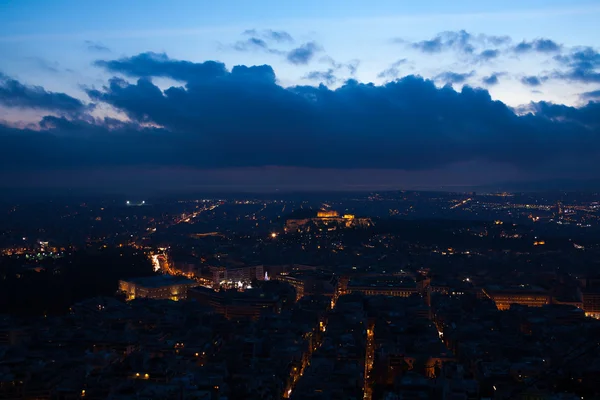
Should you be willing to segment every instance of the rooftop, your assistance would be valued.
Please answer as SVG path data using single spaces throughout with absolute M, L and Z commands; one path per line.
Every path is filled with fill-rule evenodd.
M 416 286 L 415 281 L 404 277 L 361 277 L 363 278 L 351 279 L 347 287 L 385 287 L 396 288 L 394 287 L 403 288 L 412 288 Z
M 485 287 L 486 291 L 491 292 L 529 292 L 542 293 L 546 294 L 548 291 L 538 286 L 531 285 L 525 284 L 520 285 L 507 286 L 497 285 L 490 285 Z
M 156 276 L 142 277 L 137 278 L 123 279 L 122 281 L 135 284 L 136 285 L 149 288 L 153 288 L 165 286 L 169 286 L 179 284 L 192 284 L 197 283 L 190 279 L 183 277 L 179 276 L 165 275 L 154 275 Z

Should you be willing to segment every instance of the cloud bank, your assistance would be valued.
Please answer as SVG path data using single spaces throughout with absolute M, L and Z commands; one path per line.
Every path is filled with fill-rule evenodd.
M 5 105 L 46 109 L 58 113 L 44 117 L 36 130 L 0 125 L 0 145 L 6 154 L 0 161 L 2 170 L 135 166 L 217 168 L 273 166 L 323 168 L 375 168 L 413 171 L 440 168 L 453 164 L 481 160 L 492 163 L 502 163 L 527 171 L 566 171 L 574 175 L 594 170 L 600 151 L 600 103 L 591 102 L 580 108 L 544 103 L 530 104 L 526 113 L 515 111 L 501 102 L 492 100 L 487 91 L 466 86 L 459 92 L 448 86 L 439 88 L 430 80 L 411 75 L 383 85 L 367 84 L 349 80 L 335 90 L 322 86 L 281 87 L 271 66 L 235 66 L 230 70 L 217 60 L 197 63 L 169 58 L 166 54 L 142 53 L 129 58 L 96 61 L 95 65 L 133 81 L 114 76 L 103 88 L 88 89 L 87 93 L 92 102 L 113 107 L 127 116 L 128 121 L 74 114 L 60 115 L 61 111 L 81 111 L 90 106 L 65 94 L 48 92 L 41 88 L 27 86 L 3 76 L 1 103 Z M 163 90 L 153 83 L 153 77 L 167 77 L 183 84 Z M 443 76 L 456 83 L 467 78 L 447 73 Z
M 31 86 L 25 85 L 18 81 L 0 73 L 0 105 L 13 108 L 33 109 L 51 111 L 59 113 L 66 113 L 70 114 L 84 112 L 88 107 L 80 100 L 63 93 L 50 92 L 39 86 Z

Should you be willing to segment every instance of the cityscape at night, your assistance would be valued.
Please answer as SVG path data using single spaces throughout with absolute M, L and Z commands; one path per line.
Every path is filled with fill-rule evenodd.
M 429 0 L 415 3 L 393 0 L 358 1 L 186 0 L 77 1 L 71 0 L 0 0 L 0 367 L 0 400 L 108 400 L 600 400 L 600 32 L 598 0 L 543 0 L 491 2 Z
M 67 199 L 3 205 L 0 288 L 2 295 L 3 396 L 7 398 L 129 398 L 205 398 L 209 399 L 316 398 L 392 398 L 407 393 L 414 398 L 521 398 L 567 391 L 578 397 L 595 398 L 600 364 L 597 343 L 600 321 L 600 193 L 472 193 L 396 191 L 384 192 L 225 195 L 194 199 L 155 198 L 143 200 L 145 207 L 132 207 L 130 201 L 113 198 Z

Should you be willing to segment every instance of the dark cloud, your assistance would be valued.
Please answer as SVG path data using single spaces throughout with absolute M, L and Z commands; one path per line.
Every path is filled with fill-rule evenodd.
M 600 139 L 598 135 L 600 126 L 600 103 L 590 103 L 584 107 L 578 108 L 546 102 L 540 102 L 531 104 L 531 109 L 536 115 L 541 116 L 553 122 L 559 123 L 572 124 L 584 128 L 588 128 L 588 135 L 577 138 L 579 145 L 586 145 L 582 142 L 590 143 L 590 141 L 597 141 Z M 565 143 L 568 143 L 568 137 L 563 138 Z M 576 130 L 573 125 L 574 133 Z
M 437 53 L 441 52 L 445 48 L 443 43 L 441 37 L 438 36 L 430 40 L 426 40 L 415 43 L 412 44 L 412 47 L 423 52 L 428 53 Z
M 315 54 L 321 51 L 321 47 L 315 42 L 309 42 L 304 44 L 297 48 L 293 49 L 287 53 L 286 59 L 291 63 L 297 65 L 306 65 L 314 58 Z
M 351 75 L 355 75 L 358 68 L 360 64 L 360 60 L 356 59 L 355 59 L 345 64 L 346 68 L 347 68 Z
M 450 31 L 442 32 L 431 39 L 413 43 L 410 43 L 411 47 L 426 53 L 439 53 L 443 51 L 452 49 L 459 52 L 469 54 L 473 54 L 477 46 L 501 46 L 512 42 L 509 36 L 493 36 L 481 34 L 474 35 L 464 30 L 459 31 Z M 395 43 L 408 43 L 403 39 L 395 39 Z M 488 52 L 495 51 L 492 49 L 488 50 Z M 485 53 L 489 55 L 490 53 Z
M 509 36 L 503 35 L 505 36 L 484 35 L 480 35 L 479 38 L 481 38 L 486 42 L 493 45 L 498 46 L 509 44 L 512 40 Z
M 327 85 L 331 85 L 336 83 L 337 79 L 334 73 L 334 69 L 332 68 L 325 71 L 312 71 L 305 75 L 304 79 L 320 82 L 326 83 Z
M 518 44 L 514 47 L 514 51 L 518 53 L 526 53 L 535 51 L 541 53 L 548 53 L 557 52 L 561 50 L 561 46 L 555 42 L 549 39 L 537 39 L 532 41 L 523 41 Z
M 555 73 L 555 77 L 572 81 L 577 81 L 587 83 L 596 83 L 600 82 L 600 54 L 594 49 L 590 47 L 576 49 L 568 54 L 555 56 L 555 60 L 559 62 L 562 65 L 569 68 L 565 71 L 560 71 Z
M 521 83 L 522 83 L 527 86 L 534 87 L 540 86 L 543 82 L 547 80 L 548 78 L 544 76 L 540 77 L 534 76 L 526 76 L 521 78 Z
M 596 90 L 594 91 L 586 92 L 581 94 L 580 96 L 582 99 L 589 100 L 600 100 L 600 90 Z
M 507 48 L 512 39 L 507 36 L 499 36 L 480 34 L 473 34 L 461 29 L 460 31 L 448 31 L 439 33 L 431 39 L 418 42 L 411 42 L 401 39 L 396 39 L 395 43 L 407 43 L 413 48 L 425 53 L 430 54 L 440 53 L 446 51 L 452 51 L 457 53 L 462 56 L 465 60 L 474 63 L 484 63 L 497 58 L 501 55 L 503 49 Z M 393 77 L 396 71 L 393 67 L 380 73 L 381 76 Z
M 499 50 L 493 49 L 488 49 L 483 51 L 479 54 L 478 59 L 481 61 L 488 61 L 494 59 L 498 57 L 500 53 Z
M 112 165 L 124 166 L 146 164 L 152 164 L 149 157 L 159 157 L 161 148 L 171 157 L 176 146 L 169 141 L 169 133 L 163 130 L 152 128 L 143 128 L 136 124 L 125 123 L 109 119 L 92 121 L 67 119 L 47 116 L 40 123 L 41 130 L 17 129 L 0 125 L 0 142 L 5 149 L 16 152 L 0 161 L 0 170 L 7 171 L 28 169 L 32 170 L 65 169 L 76 169 L 88 167 L 108 167 Z M 138 149 L 145 154 L 135 154 L 135 142 L 144 144 Z
M 269 37 L 273 40 L 277 42 L 294 42 L 294 40 L 292 36 L 288 33 L 284 31 L 278 31 L 268 30 L 267 33 Z
M 207 65 L 222 65 L 215 62 L 195 63 L 166 59 L 149 64 L 147 57 L 137 56 L 120 61 L 119 68 L 142 77 L 132 84 L 116 77 L 102 90 L 89 90 L 89 96 L 97 101 L 109 104 L 129 117 L 130 123 L 107 119 L 45 117 L 41 122 L 39 131 L 0 126 L 0 146 L 3 150 L 0 166 L 4 171 L 62 168 L 137 166 L 212 168 L 266 166 L 270 165 L 319 168 L 386 168 L 410 170 L 430 170 L 462 162 L 479 161 L 504 164 L 527 171 L 569 171 L 576 177 L 580 171 L 592 171 L 600 154 L 600 104 L 592 102 L 580 108 L 541 103 L 530 105 L 530 112 L 521 116 L 501 102 L 492 100 L 487 91 L 466 86 L 457 92 L 449 86 L 438 88 L 432 81 L 411 75 L 385 85 L 363 84 L 351 80 L 334 90 L 324 87 L 300 86 L 285 88 L 278 85 L 271 66 L 236 66 L 232 70 L 207 68 Z M 172 87 L 163 91 L 146 78 L 153 76 L 188 77 L 184 87 Z
M 491 75 L 484 77 L 482 79 L 483 84 L 490 86 L 491 86 L 495 85 L 499 83 L 499 77 L 505 74 L 497 71 L 496 73 L 492 73 Z
M 243 32 L 243 34 L 248 36 L 259 37 L 265 40 L 273 41 L 279 43 L 293 43 L 294 41 L 293 37 L 289 33 L 285 31 L 278 31 L 269 29 L 263 30 L 250 29 Z
M 95 65 L 106 69 L 111 72 L 120 73 L 127 76 L 138 77 L 168 77 L 177 80 L 190 82 L 200 80 L 213 79 L 227 74 L 227 71 L 223 63 L 216 61 L 207 61 L 203 63 L 196 63 L 171 59 L 164 53 L 147 52 L 131 57 L 123 58 L 109 61 L 99 60 L 94 63 Z
M 89 40 L 84 41 L 84 42 L 88 50 L 96 52 L 112 52 L 109 48 L 102 44 L 97 42 L 95 42 Z
M 243 32 L 244 35 L 250 36 L 249 38 L 235 42 L 232 46 L 234 50 L 243 52 L 252 51 L 261 51 L 266 53 L 278 55 L 287 57 L 291 52 L 271 47 L 271 43 L 291 43 L 295 40 L 287 32 L 283 31 L 249 29 Z M 291 51 L 297 51 L 299 53 L 310 50 L 312 45 L 310 44 L 305 44 L 299 48 Z M 304 54 L 299 54 L 295 59 L 300 59 Z M 303 46 L 309 46 L 306 48 Z
M 244 41 L 238 41 L 234 46 L 235 49 L 239 51 L 246 51 L 258 48 L 263 49 L 268 49 L 268 45 L 264 40 L 254 37 L 252 37 Z
M 469 33 L 463 30 L 455 32 L 451 31 L 443 32 L 439 34 L 430 40 L 426 40 L 412 44 L 412 47 L 426 53 L 438 53 L 444 50 L 452 48 L 465 53 L 471 53 L 475 50 L 471 42 L 473 36 Z
M 380 72 L 377 76 L 378 78 L 393 79 L 391 80 L 398 78 L 400 75 L 400 71 L 399 67 L 405 64 L 409 61 L 405 58 L 396 61 L 390 65 L 390 67 Z
M 459 83 L 463 83 L 469 78 L 475 76 L 475 70 L 468 73 L 458 73 L 449 71 L 438 74 L 435 78 L 450 84 Z
M 234 49 L 238 51 L 263 51 L 272 54 L 283 55 L 287 52 L 280 50 L 271 48 L 265 40 L 256 37 L 252 37 L 245 40 L 236 42 L 233 46 Z
M 71 114 L 83 112 L 90 107 L 86 105 L 81 101 L 66 94 L 62 93 L 50 92 L 39 86 L 31 86 L 25 85 L 14 79 L 0 73 L 0 104 L 7 107 L 39 109 L 60 113 L 66 113 Z
M 356 59 L 350 61 L 346 63 L 341 62 L 337 62 L 336 60 L 329 56 L 323 56 L 319 61 L 329 64 L 333 69 L 333 70 L 338 71 L 345 68 L 350 74 L 350 75 L 354 76 L 360 64 L 360 60 Z

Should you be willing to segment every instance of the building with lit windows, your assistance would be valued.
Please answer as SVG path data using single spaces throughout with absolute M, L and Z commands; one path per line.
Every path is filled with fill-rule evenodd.
M 600 288 L 590 288 L 586 289 L 582 292 L 583 302 L 583 310 L 585 311 L 585 315 L 593 318 L 600 319 Z
M 404 277 L 380 276 L 378 277 L 364 277 L 356 279 L 350 279 L 346 287 L 345 292 L 346 294 L 355 293 L 361 293 L 367 296 L 376 296 L 380 295 L 385 296 L 408 297 L 414 294 L 418 293 L 416 281 Z
M 296 291 L 296 301 L 300 300 L 304 295 L 304 282 L 302 279 L 292 276 L 284 275 L 280 275 L 275 277 L 276 280 L 282 281 L 287 283 L 291 285 Z
M 274 276 L 273 279 L 287 283 L 296 289 L 296 302 L 305 296 L 321 296 L 332 297 L 335 295 L 338 278 L 330 273 L 325 271 L 315 270 L 307 270 L 303 271 L 294 271 L 290 273 L 284 273 Z
M 511 304 L 518 304 L 533 307 L 541 307 L 551 303 L 551 297 L 548 291 L 539 287 L 528 285 L 522 285 L 510 287 L 503 287 L 494 285 L 483 289 L 483 293 L 489 298 L 495 302 L 496 306 L 499 310 L 508 310 Z
M 246 282 L 250 282 L 255 279 L 258 280 L 264 280 L 265 276 L 264 272 L 264 268 L 261 264 L 256 266 L 246 266 L 234 267 L 214 266 L 210 267 L 211 278 L 213 286 L 217 287 L 225 283 Z
M 119 290 L 125 294 L 127 300 L 133 300 L 137 298 L 144 298 L 155 299 L 172 300 L 176 301 L 186 299 L 188 290 L 193 287 L 198 286 L 198 282 L 180 276 L 162 275 L 128 279 L 119 281 Z

